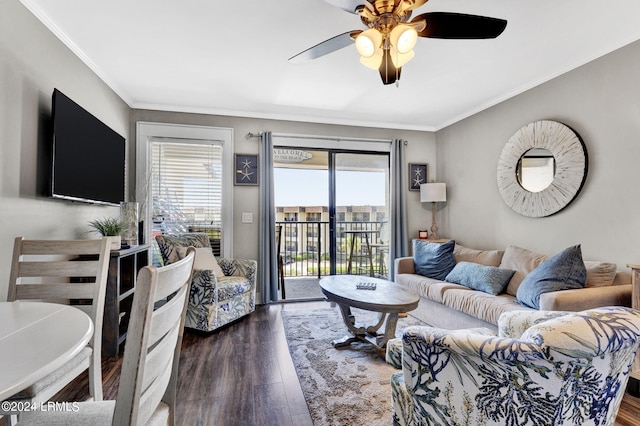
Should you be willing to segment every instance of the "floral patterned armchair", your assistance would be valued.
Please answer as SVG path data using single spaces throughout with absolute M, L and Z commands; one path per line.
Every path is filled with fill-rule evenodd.
M 499 336 L 489 336 L 489 330 L 448 330 L 416 326 L 405 329 L 400 345 L 398 338 L 387 347 L 387 360 L 392 363 L 401 360 L 402 371 L 391 375 L 394 425 L 613 425 L 640 342 L 640 312 L 625 307 L 606 307 L 579 312 L 516 311 L 503 314 L 499 321 Z
M 251 313 L 255 310 L 256 278 L 257 262 L 253 260 L 241 259 L 217 258 L 216 260 L 223 274 L 217 275 L 213 269 L 202 269 L 198 270 L 194 267 L 185 324 L 186 327 L 203 331 L 212 331 L 233 321 Z M 179 249 L 191 246 L 197 249 L 202 248 L 211 248 L 208 236 L 203 233 L 185 233 L 175 236 L 157 236 L 156 240 L 164 264 L 169 264 L 179 260 Z M 196 252 L 196 263 L 199 256 Z

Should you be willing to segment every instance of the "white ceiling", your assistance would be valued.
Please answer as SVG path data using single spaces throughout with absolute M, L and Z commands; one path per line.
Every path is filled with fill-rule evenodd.
M 349 30 L 364 28 L 358 17 L 320 0 L 134 0 L 23 0 L 21 1 L 133 108 L 140 108 L 313 122 L 434 131 L 451 124 L 634 41 L 640 39 L 640 2 L 635 0 L 432 0 L 414 12 L 446 11 L 484 15 L 508 20 L 507 29 L 495 40 L 456 40 L 418 39 L 415 58 L 403 67 L 400 85 L 383 85 L 377 72 L 360 65 L 356 49 L 349 47 L 307 63 L 290 65 L 288 58 L 326 39 Z

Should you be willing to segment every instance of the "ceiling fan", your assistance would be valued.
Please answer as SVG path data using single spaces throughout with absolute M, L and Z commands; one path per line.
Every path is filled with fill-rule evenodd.
M 329 4 L 359 16 L 367 30 L 352 30 L 335 36 L 297 54 L 288 60 L 294 64 L 318 58 L 348 46 L 354 43 L 360 55 L 360 62 L 367 67 L 378 70 L 384 84 L 391 84 L 399 80 L 402 66 L 414 57 L 413 49 L 419 37 L 447 39 L 482 39 L 495 38 L 503 32 L 507 24 L 506 20 L 482 16 L 447 12 L 429 12 L 418 15 L 410 20 L 413 10 L 425 4 L 428 0 L 324 0 Z

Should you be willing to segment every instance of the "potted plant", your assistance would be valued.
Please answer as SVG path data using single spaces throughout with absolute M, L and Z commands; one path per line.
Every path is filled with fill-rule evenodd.
M 97 233 L 105 237 L 112 237 L 112 241 L 111 246 L 112 250 L 119 250 L 121 247 L 121 234 L 124 229 L 124 224 L 120 219 L 116 218 L 104 218 L 102 219 L 97 219 L 89 222 L 89 226 L 94 229 L 92 231 Z

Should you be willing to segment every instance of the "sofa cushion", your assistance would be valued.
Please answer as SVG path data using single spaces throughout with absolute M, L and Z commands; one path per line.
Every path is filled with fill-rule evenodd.
M 540 294 L 555 291 L 581 288 L 585 288 L 587 273 L 582 257 L 580 245 L 576 245 L 568 248 L 541 263 L 537 268 L 527 275 L 520 285 L 517 291 L 517 298 L 519 302 L 529 307 L 539 309 L 539 304 Z
M 524 278 L 532 271 L 540 265 L 543 261 L 547 259 L 547 256 L 542 254 L 537 253 L 515 246 L 511 245 L 506 248 L 499 268 L 514 270 L 515 272 L 510 280 L 506 289 L 506 293 L 513 296 L 516 296 L 518 288 Z
M 432 278 L 440 280 L 444 280 L 447 275 L 454 267 L 456 263 L 453 253 L 455 242 L 454 240 L 450 240 L 445 243 L 437 243 L 419 240 L 413 240 L 413 244 L 414 260 L 416 273 Z
M 471 262 L 488 266 L 492 266 L 499 267 L 504 253 L 504 251 L 499 250 L 479 250 L 468 248 L 458 244 L 456 244 L 454 250 L 454 257 L 457 262 Z
M 496 267 L 483 265 L 476 263 L 462 261 L 456 264 L 452 271 L 445 278 L 446 281 L 458 284 L 493 295 L 498 295 L 504 290 L 515 271 Z
M 444 292 L 443 301 L 444 305 L 492 324 L 497 325 L 499 317 L 502 313 L 516 310 L 534 310 L 518 303 L 515 297 L 503 293 L 503 294 L 496 296 L 477 291 L 467 291 L 455 289 L 451 289 Z
M 442 303 L 442 297 L 445 291 L 452 289 L 471 290 L 470 288 L 457 284 L 442 281 L 415 274 L 400 274 L 396 276 L 396 283 L 401 285 L 406 288 L 411 290 L 419 295 L 419 296 L 428 298 L 436 302 Z
M 624 285 L 631 284 L 632 282 L 632 273 L 629 271 L 618 271 L 615 276 L 612 285 Z
M 599 287 L 612 285 L 617 273 L 617 266 L 615 263 L 592 261 L 584 261 L 587 275 L 586 283 L 586 287 Z

